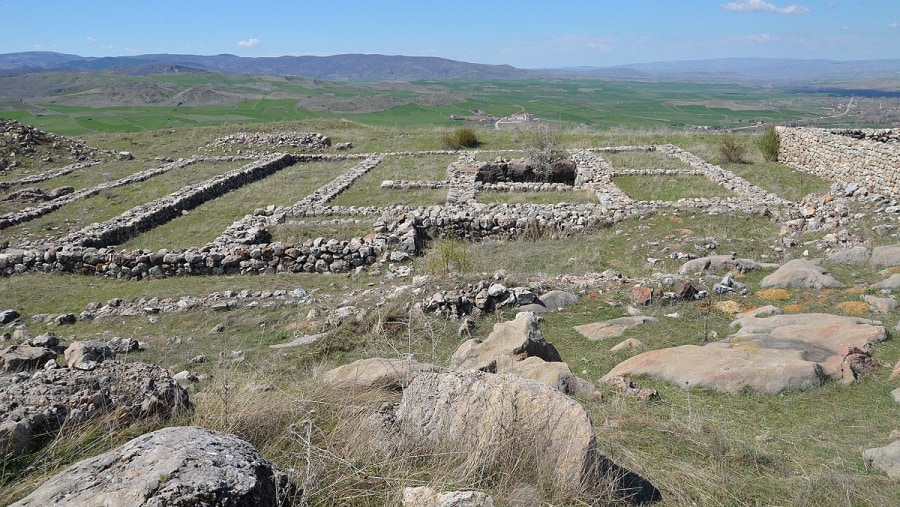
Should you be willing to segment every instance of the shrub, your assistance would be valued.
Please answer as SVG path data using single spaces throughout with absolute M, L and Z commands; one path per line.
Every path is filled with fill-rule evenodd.
M 525 143 L 524 148 L 525 153 L 535 173 L 540 176 L 549 172 L 551 167 L 554 162 L 568 158 L 568 154 L 560 147 L 561 143 L 561 138 L 559 133 L 541 129 L 536 131 Z
M 435 243 L 432 249 L 426 256 L 426 268 L 432 275 L 444 275 L 454 273 L 463 273 L 468 272 L 471 268 L 472 261 L 468 257 L 467 245 L 464 242 L 447 239 L 439 239 Z
M 760 150 L 765 160 L 769 162 L 776 162 L 778 158 L 778 153 L 780 142 L 780 138 L 774 126 L 770 126 L 757 140 L 757 146 Z
M 475 131 L 471 128 L 464 127 L 455 129 L 453 132 L 444 134 L 443 139 L 443 145 L 445 149 L 475 148 L 480 145 L 480 141 L 478 140 Z
M 719 155 L 728 163 L 738 163 L 742 162 L 747 149 L 743 142 L 735 134 L 729 134 L 721 138 L 718 149 L 719 148 Z

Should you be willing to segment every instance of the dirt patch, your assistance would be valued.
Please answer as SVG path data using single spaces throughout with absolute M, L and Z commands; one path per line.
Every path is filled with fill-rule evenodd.
M 870 308 L 869 304 L 863 301 L 847 301 L 837 304 L 838 309 L 846 313 L 854 315 L 864 315 L 870 313 Z
M 755 295 L 760 298 L 765 300 L 776 301 L 780 301 L 790 299 L 791 295 L 787 290 L 779 288 L 775 288 L 771 289 L 766 289 L 758 291 Z

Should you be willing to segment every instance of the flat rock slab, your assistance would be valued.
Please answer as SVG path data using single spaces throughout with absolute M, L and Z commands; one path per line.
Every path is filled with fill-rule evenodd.
M 533 303 L 518 307 L 516 311 L 529 311 L 536 314 L 540 314 L 553 311 L 557 311 L 577 301 L 579 296 L 565 291 L 553 290 L 542 295 Z
M 871 257 L 871 253 L 867 247 L 859 245 L 855 247 L 840 249 L 834 251 L 828 254 L 826 258 L 828 262 L 839 264 L 862 265 L 868 263 Z
M 761 263 L 748 259 L 741 259 L 737 258 L 733 255 L 714 255 L 686 261 L 679 269 L 677 273 L 684 274 L 696 273 L 709 270 L 725 270 L 743 272 L 760 269 L 773 269 L 779 266 L 777 264 L 765 263 Z
M 885 472 L 890 478 L 900 478 L 900 439 L 884 447 L 875 448 L 864 450 L 862 454 L 866 465 Z
M 900 273 L 895 273 L 886 279 L 875 283 L 870 286 L 870 288 L 879 290 L 883 289 L 890 290 L 895 290 L 900 288 Z
M 403 507 L 494 507 L 494 503 L 492 497 L 486 493 L 475 491 L 452 491 L 440 492 L 426 486 L 420 486 L 418 487 L 405 487 L 402 493 L 402 502 Z
M 356 389 L 382 388 L 397 390 L 405 388 L 415 376 L 423 372 L 429 372 L 437 370 L 434 366 L 417 362 L 411 359 L 400 359 L 370 358 L 356 361 L 330 370 L 323 375 L 322 382 L 333 387 Z
M 586 338 L 592 341 L 598 341 L 621 336 L 628 330 L 645 323 L 655 321 L 657 318 L 641 315 L 629 316 L 577 326 L 573 327 L 577 332 Z
M 140 436 L 113 450 L 81 461 L 49 479 L 31 494 L 13 505 L 21 507 L 108 505 L 113 506 L 216 505 L 242 506 L 281 505 L 289 488 L 286 477 L 260 456 L 253 446 L 235 436 L 198 427 L 170 427 Z
M 870 266 L 875 267 L 887 267 L 900 265 L 900 244 L 894 245 L 882 246 L 873 248 L 871 257 L 869 261 Z
M 842 283 L 828 273 L 815 261 L 803 259 L 794 259 L 781 266 L 773 273 L 765 277 L 760 283 L 760 288 L 798 288 L 813 289 L 836 288 L 843 287 Z
M 317 334 L 300 336 L 293 339 L 289 342 L 270 345 L 270 348 L 275 349 L 282 349 L 299 347 L 309 345 L 314 343 L 325 337 L 326 333 L 319 333 Z
M 747 390 L 770 394 L 821 386 L 828 378 L 844 382 L 854 381 L 855 375 L 846 359 L 851 353 L 868 351 L 873 344 L 886 338 L 886 331 L 878 322 L 851 317 L 822 314 L 800 314 L 759 317 L 762 311 L 736 319 L 731 325 L 741 330 L 725 339 L 702 346 L 688 345 L 645 352 L 624 361 L 612 369 L 602 380 L 617 376 L 651 376 L 685 388 L 703 388 L 735 394 Z

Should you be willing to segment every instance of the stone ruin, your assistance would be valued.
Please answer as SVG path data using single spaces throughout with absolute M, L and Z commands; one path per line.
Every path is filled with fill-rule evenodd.
M 521 158 L 507 160 L 498 156 L 494 161 L 480 164 L 475 169 L 475 181 L 489 184 L 506 182 L 519 183 L 553 183 L 574 186 L 577 175 L 577 164 L 572 160 L 556 160 L 545 170 L 534 165 L 529 159 Z
M 0 230 L 26 222 L 109 188 L 127 185 L 202 161 L 248 160 L 248 164 L 129 210 L 105 222 L 91 224 L 51 242 L 37 244 L 9 238 L 0 243 L 0 274 L 9 275 L 31 271 L 68 272 L 128 279 L 188 275 L 251 274 L 286 272 L 348 272 L 388 262 L 402 262 L 422 252 L 429 238 L 448 237 L 464 241 L 503 240 L 536 234 L 563 237 L 608 227 L 631 216 L 644 216 L 666 210 L 712 213 L 746 213 L 777 218 L 787 223 L 809 224 L 809 206 L 785 200 L 674 145 L 625 146 L 570 150 L 568 159 L 541 181 L 525 160 L 504 157 L 521 153 L 512 149 L 489 161 L 478 161 L 479 152 L 430 151 L 379 153 L 322 153 L 330 140 L 321 134 L 283 133 L 263 138 L 253 134 L 236 134 L 216 142 L 225 145 L 251 140 L 256 151 L 267 143 L 300 144 L 311 153 L 268 153 L 260 156 L 198 157 L 170 161 L 161 159 L 162 165 L 89 188 L 61 192 L 45 202 L 0 216 Z M 179 246 L 158 250 L 118 251 L 115 246 L 169 221 L 217 197 L 298 164 L 324 160 L 357 161 L 353 166 L 291 206 L 271 206 L 253 211 L 224 230 L 214 241 L 202 246 Z M 816 130 L 778 128 L 782 140 L 779 158 L 788 165 L 833 180 L 855 182 L 891 196 L 900 194 L 897 150 L 890 130 L 861 136 Z M 397 188 L 447 188 L 446 202 L 424 207 L 396 206 L 377 207 L 335 206 L 330 202 L 388 157 L 414 157 L 455 154 L 459 158 L 448 166 L 445 181 L 383 181 L 384 192 Z M 635 201 L 612 182 L 614 177 L 626 174 L 705 177 L 733 193 L 730 197 L 681 199 L 677 201 Z M 365 217 L 375 223 L 371 234 L 355 238 L 318 238 L 295 244 L 272 243 L 269 228 L 298 218 Z M 487 190 L 506 192 L 547 192 L 588 191 L 597 197 L 595 203 L 521 204 L 491 204 L 478 201 L 479 193 Z M 618 170 L 603 158 L 604 152 L 654 151 L 687 164 L 688 169 L 642 170 Z M 46 172 L 46 177 L 93 167 L 95 161 Z M 6 183 L 9 188 L 26 184 L 26 179 Z

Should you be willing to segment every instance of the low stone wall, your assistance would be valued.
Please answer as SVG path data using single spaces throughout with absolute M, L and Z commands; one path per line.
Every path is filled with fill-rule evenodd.
M 121 251 L 110 248 L 98 248 L 73 245 L 61 246 L 45 246 L 34 249 L 6 249 L 0 256 L 0 274 L 8 276 L 28 272 L 63 272 L 135 280 L 150 277 L 166 277 L 191 275 L 268 274 L 283 272 L 341 273 L 383 262 L 398 262 L 408 259 L 422 244 L 421 229 L 413 218 L 386 223 L 383 233 L 374 233 L 362 238 L 343 240 L 320 238 L 291 245 L 279 243 L 263 243 L 225 250 L 214 250 L 203 248 Z
M 101 162 L 92 160 L 70 164 L 61 168 L 52 169 L 38 174 L 22 178 L 18 180 L 4 181 L 0 182 L 0 189 L 7 189 L 16 186 L 21 186 L 30 185 L 68 174 L 78 170 L 100 164 Z
M 780 139 L 778 157 L 779 161 L 795 169 L 815 175 L 826 180 L 843 183 L 854 183 L 864 186 L 869 192 L 893 196 L 900 196 L 900 145 L 897 141 L 897 135 L 891 130 L 828 130 L 824 129 L 775 127 Z
M 43 204 L 26 208 L 22 210 L 5 214 L 0 217 L 0 230 L 41 217 L 73 202 L 99 194 L 102 190 L 114 188 L 140 182 L 175 169 L 179 169 L 203 160 L 196 158 L 189 159 L 179 159 L 159 167 L 145 170 L 111 182 L 102 183 L 94 187 L 79 190 Z
M 217 176 L 195 185 L 188 185 L 169 195 L 131 209 L 108 221 L 92 224 L 63 238 L 59 243 L 69 245 L 100 247 L 121 244 L 143 232 L 148 231 L 181 215 L 183 211 L 190 210 L 201 204 L 247 184 L 257 181 L 297 162 L 295 155 L 277 154 L 267 159 L 255 162 Z

